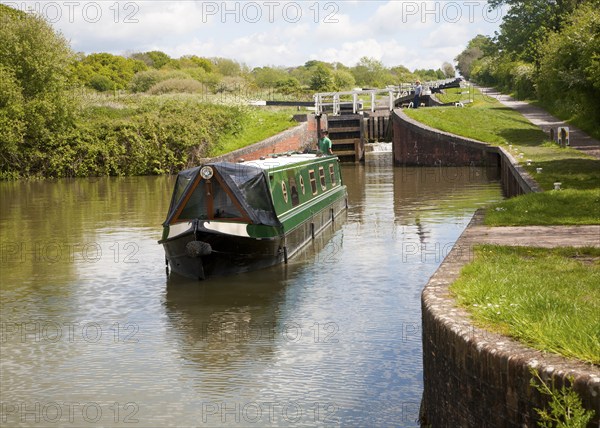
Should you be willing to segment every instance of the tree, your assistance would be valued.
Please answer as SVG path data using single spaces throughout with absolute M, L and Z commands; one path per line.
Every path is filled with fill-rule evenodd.
M 558 32 L 570 14 L 581 4 L 588 2 L 594 2 L 594 0 L 490 0 L 489 4 L 491 8 L 508 7 L 500 27 L 501 31 L 497 38 L 499 48 L 513 60 L 518 59 L 530 62 L 537 61 L 538 49 L 552 32 Z
M 585 106 L 585 110 L 600 114 L 600 11 L 593 4 L 584 4 L 576 11 L 565 24 L 561 31 L 551 34 L 540 51 L 540 59 L 538 85 L 540 98 L 547 100 L 568 100 L 566 104 L 580 105 Z M 596 122 L 600 124 L 600 117 L 596 117 Z
M 389 84 L 393 84 L 397 83 L 391 72 L 385 68 L 381 61 L 367 57 L 362 57 L 356 66 L 352 68 L 352 73 L 355 78 L 356 82 L 359 86 L 365 87 L 382 88 Z
M 301 86 L 298 80 L 292 77 L 287 77 L 276 81 L 274 87 L 281 93 L 287 95 L 295 94 L 301 91 Z
M 337 69 L 333 71 L 333 86 L 336 91 L 345 91 L 350 90 L 355 87 L 356 83 L 353 75 L 348 71 L 344 69 Z
M 172 61 L 170 57 L 165 53 L 161 51 L 151 51 L 147 52 L 139 53 L 134 53 L 128 56 L 132 59 L 141 61 L 151 68 L 160 69 Z
M 239 63 L 235 61 L 230 59 L 217 57 L 212 59 L 213 64 L 215 65 L 216 71 L 224 76 L 238 76 L 242 74 L 242 67 Z
M 322 64 L 319 64 L 314 67 L 314 70 L 310 79 L 310 89 L 319 92 L 330 92 L 334 90 L 333 74 L 331 70 Z
M 71 128 L 75 114 L 75 106 L 69 91 L 73 82 L 71 65 L 74 56 L 66 40 L 62 35 L 55 33 L 51 26 L 39 16 L 17 12 L 13 9 L 0 4 L 0 80 L 2 81 L 0 103 L 2 110 L 0 117 L 0 133 L 3 137 L 0 143 L 0 172 L 5 175 L 13 171 L 38 169 L 52 150 L 52 146 Z M 11 126 L 17 127 L 11 130 Z
M 131 58 L 126 58 L 108 53 L 95 53 L 84 57 L 75 64 L 75 71 L 80 80 L 86 85 L 100 91 L 116 89 L 123 89 L 127 88 L 134 74 L 147 69 L 146 64 L 139 60 Z
M 275 83 L 289 78 L 288 73 L 284 70 L 280 68 L 264 67 L 258 67 L 253 69 L 251 73 L 255 80 L 257 85 L 262 88 L 267 88 L 274 87 Z
M 442 65 L 442 70 L 446 78 L 451 78 L 455 77 L 455 72 L 456 74 L 454 67 L 448 62 L 444 62 Z
M 462 76 L 466 79 L 471 79 L 471 72 L 477 61 L 485 55 L 492 55 L 496 48 L 494 42 L 489 37 L 482 35 L 478 35 L 469 41 L 466 49 L 459 54 L 455 59 L 457 63 L 457 68 Z

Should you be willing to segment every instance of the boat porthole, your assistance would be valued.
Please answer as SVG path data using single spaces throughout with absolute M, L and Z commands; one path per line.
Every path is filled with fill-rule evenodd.
M 283 182 L 282 180 L 282 190 L 283 196 L 285 203 L 288 203 L 288 196 L 287 187 L 284 180 Z
M 304 181 L 302 176 L 300 176 L 299 181 L 303 196 L 305 193 L 305 188 Z

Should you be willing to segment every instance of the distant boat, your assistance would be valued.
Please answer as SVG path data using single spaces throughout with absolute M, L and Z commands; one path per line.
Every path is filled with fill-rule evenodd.
M 347 211 L 347 191 L 342 179 L 338 157 L 332 156 L 318 156 L 314 154 L 285 154 L 254 161 L 235 163 L 210 163 L 183 171 L 178 174 L 167 218 L 163 225 L 163 235 L 159 242 L 165 248 L 167 268 L 185 277 L 201 279 L 245 272 L 285 262 L 317 235 L 341 213 Z

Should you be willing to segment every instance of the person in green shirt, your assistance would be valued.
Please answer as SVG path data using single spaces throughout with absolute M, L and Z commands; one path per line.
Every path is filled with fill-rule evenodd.
M 328 132 L 327 130 L 323 130 L 322 132 L 321 130 L 321 137 L 318 142 L 318 153 L 320 154 L 333 155 L 332 148 L 332 143 L 328 136 Z

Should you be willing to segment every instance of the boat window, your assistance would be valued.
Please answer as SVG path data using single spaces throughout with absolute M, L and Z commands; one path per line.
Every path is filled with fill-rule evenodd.
M 322 190 L 326 190 L 326 184 L 324 168 L 323 167 L 319 167 L 319 174 Z
M 335 170 L 334 172 L 334 167 L 331 163 L 329 166 L 329 171 L 332 185 L 336 186 L 335 185 L 336 183 Z
M 239 218 L 243 217 L 239 210 L 229 195 L 217 182 L 213 181 L 212 185 L 213 199 L 213 214 L 214 218 Z
M 206 219 L 208 218 L 206 198 L 206 193 L 205 182 L 203 181 L 198 184 L 185 205 L 179 216 L 178 216 L 180 220 L 185 219 Z
M 317 194 L 317 190 L 316 179 L 314 170 L 309 170 L 309 176 L 312 193 L 313 195 Z
M 305 187 L 304 180 L 302 176 L 300 176 L 299 181 L 301 189 L 303 196 L 305 193 Z
M 203 179 L 196 187 L 178 217 L 179 220 L 190 219 L 213 219 L 222 218 L 239 219 L 244 217 L 229 195 L 221 186 L 217 180 L 211 180 L 210 184 Z M 208 212 L 208 207 L 211 207 L 211 213 Z M 212 202 L 210 197 L 212 195 Z
M 281 182 L 283 197 L 286 204 L 287 204 L 288 200 L 288 196 L 287 187 L 285 181 L 283 181 Z
M 299 204 L 299 197 L 295 178 L 291 175 L 288 179 L 289 183 L 292 204 L 293 208 Z

